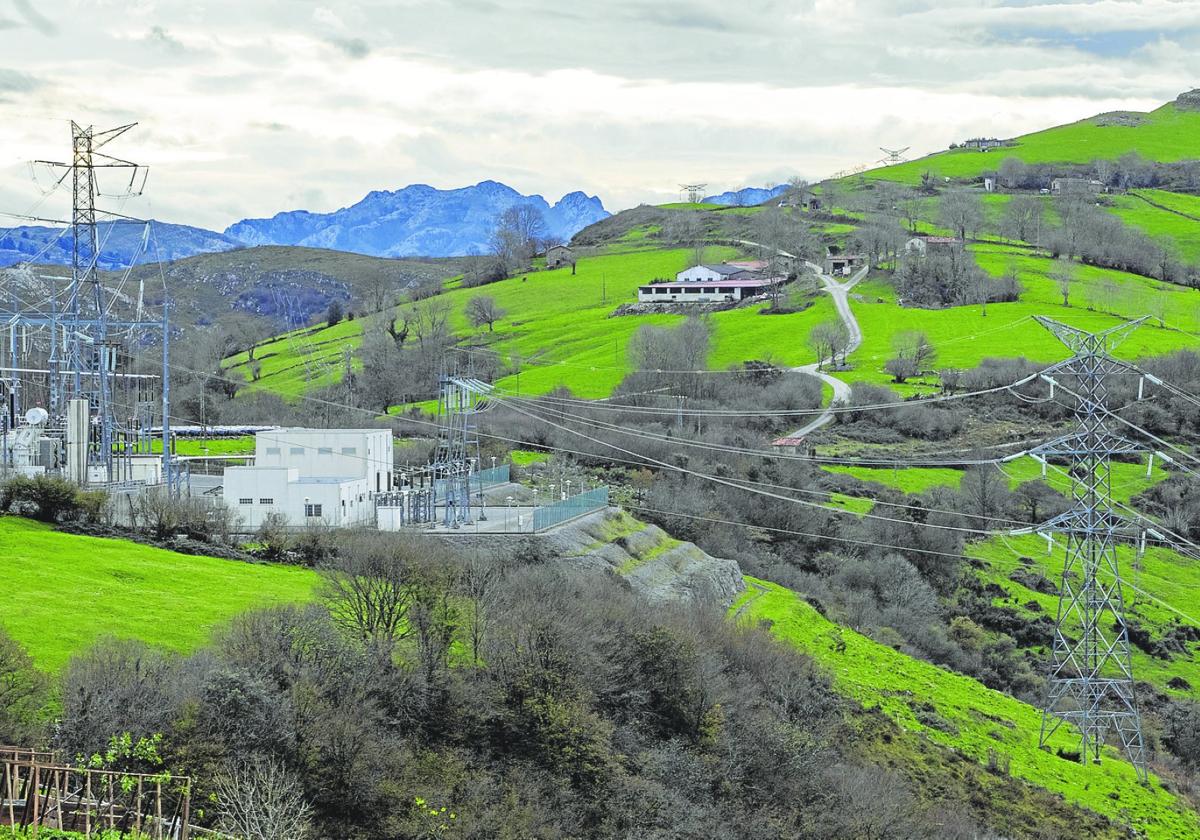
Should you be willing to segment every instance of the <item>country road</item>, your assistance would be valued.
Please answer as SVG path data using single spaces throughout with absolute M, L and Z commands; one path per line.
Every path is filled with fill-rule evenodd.
M 869 270 L 869 266 L 864 266 L 843 283 L 838 282 L 833 276 L 824 274 L 821 266 L 804 259 L 804 264 L 820 277 L 825 290 L 832 297 L 837 313 L 850 334 L 846 354 L 854 352 L 862 343 L 863 333 L 849 305 L 848 295 L 852 288 L 865 277 Z M 834 393 L 830 403 L 823 413 L 785 437 L 790 438 L 804 437 L 831 422 L 834 417 L 834 405 L 849 402 L 852 386 L 837 377 L 818 369 L 818 365 L 814 363 L 791 369 L 818 378 L 831 387 Z M 763 249 L 768 247 L 749 240 L 734 240 L 739 244 Z M 776 253 L 791 260 L 798 257 L 779 248 Z
M 850 307 L 848 297 L 850 290 L 867 275 L 869 267 L 865 266 L 843 283 L 838 282 L 834 277 L 821 273 L 820 268 L 813 263 L 805 261 L 809 267 L 816 270 L 825 290 L 832 298 L 839 316 L 850 335 L 846 354 L 853 352 L 861 345 L 863 337 L 861 329 Z M 786 436 L 790 438 L 800 438 L 808 435 L 832 421 L 834 417 L 834 405 L 849 402 L 852 387 L 843 380 L 819 369 L 816 363 L 793 368 L 793 370 L 817 377 L 832 388 L 833 396 L 829 405 L 824 412 L 803 426 Z

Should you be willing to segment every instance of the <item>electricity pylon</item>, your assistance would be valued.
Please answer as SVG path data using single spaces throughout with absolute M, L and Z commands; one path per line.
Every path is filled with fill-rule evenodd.
M 1044 746 L 1064 722 L 1075 726 L 1080 735 L 1080 762 L 1099 762 L 1107 735 L 1114 734 L 1142 780 L 1146 779 L 1145 748 L 1135 690 L 1121 574 L 1116 551 L 1118 539 L 1135 529 L 1113 510 L 1111 495 L 1111 457 L 1140 451 L 1140 447 L 1112 430 L 1106 401 L 1109 376 L 1128 372 L 1128 367 L 1111 356 L 1110 351 L 1146 318 L 1093 334 L 1038 316 L 1037 320 L 1073 351 L 1073 357 L 1042 372 L 1053 389 L 1058 377 L 1072 380 L 1078 430 L 1033 450 L 1041 461 L 1053 456 L 1069 458 L 1072 483 L 1072 507 L 1037 529 L 1051 539 L 1052 532 L 1064 536 L 1066 550 L 1039 745 Z
M 707 185 L 706 183 L 696 183 L 692 184 L 680 184 L 681 201 L 686 196 L 688 201 L 694 204 L 700 202 L 704 195 Z
M 906 147 L 896 150 L 879 147 L 881 151 L 885 153 L 886 157 L 879 160 L 878 162 L 887 165 L 895 164 L 905 162 L 904 153 L 908 151 L 911 147 Z

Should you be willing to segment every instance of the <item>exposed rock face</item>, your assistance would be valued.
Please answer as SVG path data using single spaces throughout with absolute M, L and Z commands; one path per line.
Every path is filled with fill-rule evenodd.
M 676 541 L 658 527 L 640 522 L 616 508 L 609 508 L 565 524 L 547 534 L 506 537 L 466 534 L 434 537 L 453 547 L 485 550 L 498 559 L 504 557 L 526 560 L 537 557 L 548 563 L 559 563 L 579 574 L 612 575 L 652 603 L 678 603 L 726 609 L 745 588 L 741 570 L 736 561 L 710 556 L 691 543 Z
M 727 607 L 745 587 L 740 568 L 735 561 L 710 556 L 693 544 L 675 540 L 656 526 L 639 522 L 613 507 L 577 521 L 572 528 L 567 528 L 546 537 L 553 544 L 554 552 L 563 562 L 619 576 L 636 592 L 653 602 L 672 602 Z
M 1200 88 L 1180 94 L 1174 102 L 1177 109 L 1182 110 L 1200 110 Z
M 764 188 L 748 187 L 739 190 L 726 192 L 704 198 L 704 202 L 726 206 L 754 206 L 762 203 L 781 194 L 787 190 L 787 184 Z

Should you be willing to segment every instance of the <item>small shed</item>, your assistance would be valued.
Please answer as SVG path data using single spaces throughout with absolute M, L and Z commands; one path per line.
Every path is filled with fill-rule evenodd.
M 551 269 L 569 265 L 574 265 L 576 261 L 575 253 L 569 246 L 563 245 L 557 245 L 547 249 L 545 257 L 546 263 L 546 267 Z
M 831 254 L 826 257 L 824 267 L 826 275 L 844 276 L 849 274 L 866 263 L 866 256 L 861 254 Z

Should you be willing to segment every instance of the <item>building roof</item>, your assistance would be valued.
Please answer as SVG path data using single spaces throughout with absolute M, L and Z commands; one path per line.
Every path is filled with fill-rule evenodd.
M 828 255 L 827 259 L 837 260 L 841 259 L 850 260 L 861 260 L 866 258 L 865 255 L 856 253 L 852 254 L 834 254 Z
M 782 437 L 773 441 L 771 446 L 798 446 L 803 444 L 806 438 L 802 436 L 790 436 L 788 437 Z
M 704 268 L 725 276 L 736 274 L 746 269 L 730 264 L 704 264 L 699 266 L 694 266 L 691 268 Z
M 780 277 L 772 278 L 756 278 L 741 280 L 696 281 L 659 283 L 640 286 L 641 290 L 663 288 L 692 289 L 700 287 L 715 288 L 736 288 L 763 287 L 777 284 L 783 282 L 785 278 Z
M 760 271 L 768 267 L 769 263 L 764 260 L 748 260 L 746 261 L 729 261 L 725 265 L 734 266 L 749 271 Z
M 917 239 L 921 239 L 928 244 L 961 244 L 961 240 L 956 237 L 932 236 L 928 236 L 926 237 L 916 237 Z
M 566 245 L 558 244 L 560 245 L 553 245 L 547 249 L 547 254 L 551 251 L 558 250 L 571 250 L 570 246 Z

